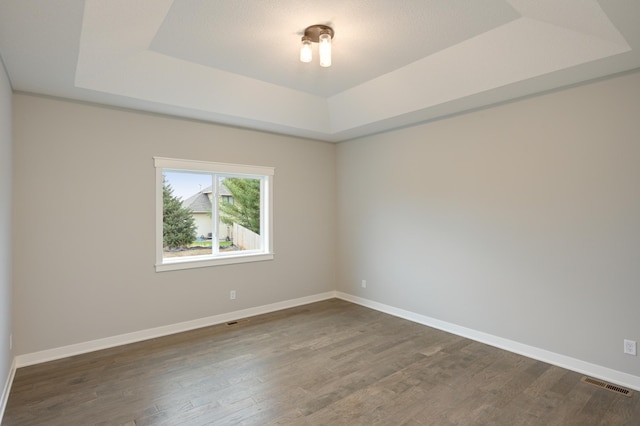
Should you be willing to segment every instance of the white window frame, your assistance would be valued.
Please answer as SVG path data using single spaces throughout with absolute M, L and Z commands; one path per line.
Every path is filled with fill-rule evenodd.
M 154 157 L 154 164 L 156 171 L 156 261 L 155 268 L 158 272 L 205 267 L 270 260 L 274 259 L 273 246 L 273 178 L 276 170 L 272 167 L 254 166 L 168 158 L 162 157 Z M 261 179 L 261 227 L 260 232 L 263 244 L 261 250 L 241 251 L 226 253 L 220 253 L 215 249 L 211 255 L 188 256 L 171 258 L 163 258 L 163 170 L 182 172 L 219 173 L 227 176 L 232 175 L 236 177 Z M 212 241 L 217 241 L 218 227 L 217 209 L 218 198 L 214 196 L 212 208 L 215 234 Z

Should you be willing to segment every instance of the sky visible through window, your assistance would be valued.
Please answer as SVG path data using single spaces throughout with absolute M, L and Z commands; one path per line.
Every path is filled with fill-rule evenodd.
M 163 173 L 167 181 L 173 189 L 174 196 L 180 197 L 182 201 L 183 201 L 205 188 L 212 185 L 212 179 L 210 174 L 203 174 L 184 172 L 178 172 L 164 171 Z

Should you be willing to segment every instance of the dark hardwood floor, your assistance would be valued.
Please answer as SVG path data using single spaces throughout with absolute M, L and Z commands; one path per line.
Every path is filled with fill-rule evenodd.
M 268 424 L 335 425 L 640 425 L 640 393 L 627 397 L 580 382 L 582 375 L 343 301 L 335 299 L 251 318 L 234 325 L 220 325 L 18 369 L 14 380 L 2 425 L 130 425 L 264 425 Z

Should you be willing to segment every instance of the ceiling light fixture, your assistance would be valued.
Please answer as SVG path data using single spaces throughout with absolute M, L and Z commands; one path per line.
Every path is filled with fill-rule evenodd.
M 332 62 L 331 55 L 332 39 L 334 35 L 334 31 L 331 27 L 324 25 L 313 25 L 306 28 L 301 40 L 300 59 L 301 62 L 308 63 L 312 61 L 312 42 L 319 44 L 320 67 L 330 67 Z

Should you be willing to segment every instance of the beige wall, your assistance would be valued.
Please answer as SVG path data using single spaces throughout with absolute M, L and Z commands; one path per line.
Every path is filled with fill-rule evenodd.
M 430 123 L 343 143 L 338 146 L 339 290 L 416 313 L 631 374 L 640 377 L 640 358 L 623 354 L 623 338 L 640 340 L 640 72 L 502 105 Z M 367 279 L 367 289 L 360 288 L 361 279 Z M 391 221 L 394 233 L 387 232 Z
M 2 416 L 2 400 L 3 390 L 7 381 L 13 356 L 9 346 L 9 338 L 11 331 L 12 301 L 11 244 L 11 210 L 12 176 L 12 129 L 11 125 L 12 109 L 12 91 L 2 62 L 0 59 L 0 420 Z
M 622 339 L 639 340 L 640 260 L 640 123 L 637 106 L 640 95 L 640 73 L 635 73 L 417 126 L 335 145 L 21 94 L 14 95 L 14 236 L 14 337 L 18 355 L 335 290 L 369 299 L 640 377 L 640 358 L 622 354 Z M 159 156 L 275 166 L 275 261 L 160 273 L 154 273 L 154 156 Z M 0 149 L 11 151 L 10 136 L 3 130 Z M 303 233 L 311 243 L 301 247 L 297 237 Z M 239 292 L 236 302 L 227 300 L 231 288 Z M 367 279 L 367 289 L 360 288 L 360 280 Z M 0 121 L 11 115 L 0 111 Z M 11 192 L 3 187 L 0 198 Z
M 14 96 L 15 155 L 14 171 L 15 290 L 14 307 L 16 352 L 22 354 L 180 322 L 330 291 L 335 288 L 335 145 L 301 139 L 21 94 Z M 274 261 L 158 273 L 154 272 L 154 203 L 155 173 L 152 156 L 180 158 L 275 167 L 274 190 Z M 237 290 L 237 300 L 229 301 L 230 289 Z M 300 243 L 299 234 L 306 235 L 305 244 Z

